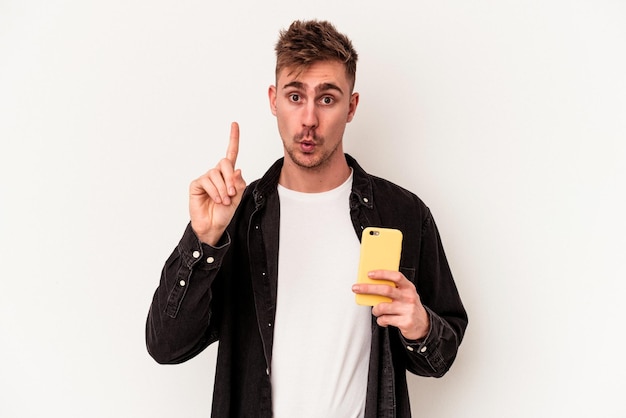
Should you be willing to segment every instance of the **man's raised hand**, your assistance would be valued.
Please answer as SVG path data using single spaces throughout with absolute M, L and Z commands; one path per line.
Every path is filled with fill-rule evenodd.
M 240 202 L 246 184 L 241 175 L 241 170 L 235 168 L 236 161 L 239 149 L 239 125 L 235 122 L 231 123 L 230 139 L 225 158 L 219 161 L 216 166 L 190 184 L 189 207 L 192 228 L 201 241 L 210 245 L 216 245 L 231 220 Z

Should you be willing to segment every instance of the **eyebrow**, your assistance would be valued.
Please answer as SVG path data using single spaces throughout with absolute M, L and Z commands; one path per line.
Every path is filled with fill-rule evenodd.
M 343 91 L 340 87 L 333 83 L 322 83 L 315 88 L 317 93 L 323 92 L 331 90 L 335 90 L 339 92 L 339 93 L 343 95 Z M 293 87 L 299 89 L 305 89 L 305 84 L 301 82 L 297 81 L 292 81 L 289 83 L 285 84 L 283 88 L 285 89 Z

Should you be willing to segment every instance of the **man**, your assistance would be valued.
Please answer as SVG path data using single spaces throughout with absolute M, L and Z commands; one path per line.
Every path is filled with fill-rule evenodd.
M 190 223 L 177 247 L 167 261 L 148 316 L 146 334 L 148 350 L 158 363 L 181 363 L 193 357 L 219 339 L 212 414 L 216 417 L 410 417 L 406 370 L 425 376 L 442 376 L 453 362 L 467 325 L 467 316 L 457 292 L 430 210 L 415 195 L 395 185 L 366 173 L 343 149 L 343 133 L 358 107 L 359 95 L 354 90 L 357 55 L 349 39 L 325 21 L 296 21 L 280 35 L 277 45 L 276 85 L 269 88 L 269 101 L 284 147 L 284 157 L 276 162 L 261 179 L 247 186 L 236 164 L 239 145 L 239 126 L 233 122 L 226 157 L 190 185 Z M 404 237 L 400 271 L 371 271 L 369 278 L 390 280 L 396 286 L 355 284 L 361 234 L 367 225 L 400 229 Z M 371 308 L 355 304 L 354 294 L 387 295 L 392 301 Z

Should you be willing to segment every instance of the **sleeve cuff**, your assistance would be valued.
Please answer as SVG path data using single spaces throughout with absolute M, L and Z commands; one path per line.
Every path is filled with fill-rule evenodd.
M 196 235 L 189 223 L 179 243 L 179 250 L 185 264 L 190 268 L 197 264 L 205 267 L 211 269 L 219 267 L 224 256 L 231 243 L 230 235 L 226 231 L 216 245 L 212 246 L 201 242 Z M 205 262 L 198 264 L 201 261 Z
M 429 318 L 430 327 L 427 334 L 425 338 L 414 340 L 405 338 L 400 331 L 400 336 L 402 343 L 407 351 L 424 355 L 427 355 L 431 346 L 433 342 L 431 336 L 433 328 L 433 315 L 429 308 L 425 307 Z

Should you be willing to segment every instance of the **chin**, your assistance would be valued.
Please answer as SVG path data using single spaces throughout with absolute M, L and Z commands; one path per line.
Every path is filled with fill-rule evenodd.
M 326 160 L 323 156 L 313 153 L 309 154 L 305 154 L 292 150 L 288 150 L 287 154 L 289 158 L 293 163 L 299 167 L 308 169 L 312 169 L 317 168 L 323 165 Z

